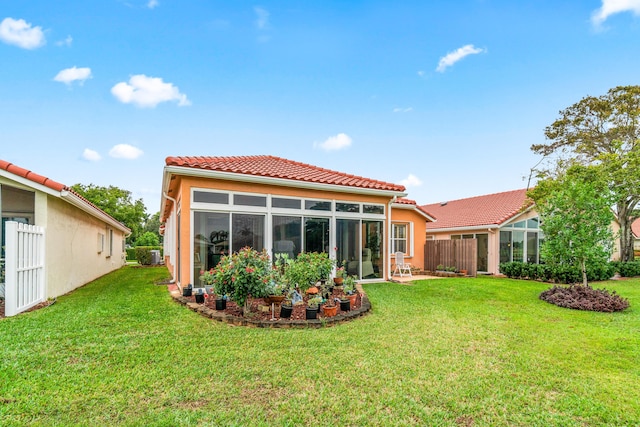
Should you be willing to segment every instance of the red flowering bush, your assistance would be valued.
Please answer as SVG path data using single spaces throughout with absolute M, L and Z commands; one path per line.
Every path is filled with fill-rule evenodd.
M 248 309 L 246 303 L 249 296 L 256 298 L 261 298 L 267 296 L 268 292 L 268 285 L 272 275 L 272 268 L 270 259 L 266 251 L 259 252 L 249 247 L 245 247 L 238 252 L 222 257 L 218 265 L 214 268 L 212 273 L 214 286 L 217 294 L 222 295 L 226 294 L 239 305 L 245 307 L 245 314 Z

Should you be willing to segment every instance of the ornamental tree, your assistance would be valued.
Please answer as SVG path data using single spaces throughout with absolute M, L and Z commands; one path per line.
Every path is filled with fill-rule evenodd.
M 576 164 L 602 166 L 601 171 L 605 180 L 607 192 L 612 196 L 612 206 L 620 225 L 620 252 L 622 261 L 633 261 L 633 238 L 631 225 L 640 213 L 635 209 L 640 201 L 640 86 L 620 86 L 609 90 L 605 95 L 599 97 L 587 96 L 577 103 L 560 112 L 560 117 L 544 130 L 549 143 L 530 146 L 533 151 L 550 159 L 550 167 L 541 173 L 542 177 L 557 177 L 563 174 L 567 165 Z
M 536 203 L 540 218 L 544 239 L 541 249 L 541 254 L 545 262 L 550 265 L 575 265 L 581 269 L 584 286 L 587 286 L 587 267 L 606 263 L 611 256 L 614 236 L 611 227 L 614 216 L 611 210 L 606 184 L 598 178 L 598 169 L 573 166 L 562 177 L 554 180 L 548 179 L 540 183 L 537 189 L 528 193 Z

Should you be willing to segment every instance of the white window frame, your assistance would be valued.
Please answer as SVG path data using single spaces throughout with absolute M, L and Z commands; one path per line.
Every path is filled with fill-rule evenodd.
M 401 240 L 406 240 L 405 246 L 407 250 L 404 254 L 409 257 L 411 257 L 414 255 L 413 238 L 413 222 L 392 222 L 391 233 L 391 243 L 390 247 L 391 249 L 390 254 L 394 254 L 397 252 L 396 247 L 396 241 Z M 406 235 L 405 239 L 397 238 L 396 235 L 396 226 L 406 226 Z

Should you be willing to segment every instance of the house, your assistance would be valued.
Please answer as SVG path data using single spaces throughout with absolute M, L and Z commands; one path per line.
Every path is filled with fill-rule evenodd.
M 532 202 L 526 198 L 526 189 L 516 190 L 468 198 L 433 204 L 423 205 L 422 208 L 437 218 L 436 222 L 426 222 L 426 239 L 477 239 L 477 269 L 478 273 L 498 274 L 499 263 L 517 261 L 539 263 L 541 237 L 540 222 Z
M 634 239 L 634 243 L 633 247 L 635 252 L 640 251 L 640 218 L 637 219 L 632 222 L 632 231 Z
M 10 276 L 6 263 L 19 249 L 17 244 L 11 245 L 7 230 L 13 228 L 13 222 L 37 226 L 38 243 L 31 248 L 33 253 L 20 253 L 21 266 L 28 264 L 34 252 L 42 260 L 36 262 L 34 277 L 39 277 L 41 289 L 37 298 L 43 300 L 64 294 L 122 266 L 125 261 L 124 242 L 129 229 L 65 185 L 3 160 L 0 160 L 0 211 L 2 218 L 1 236 L 2 244 L 2 279 Z M 8 286 L 18 286 L 7 281 L 4 292 L 9 294 Z
M 247 246 L 266 251 L 272 256 L 281 252 L 293 256 L 301 252 L 326 252 L 350 273 L 365 281 L 383 280 L 391 274 L 392 252 L 398 250 L 405 251 L 418 268 L 423 265 L 424 224 L 433 219 L 413 202 L 407 200 L 404 186 L 326 169 L 274 156 L 259 155 L 228 157 L 168 157 L 164 168 L 160 217 L 163 224 L 165 262 L 178 284 L 199 286 L 200 271 L 213 268 L 223 256 Z

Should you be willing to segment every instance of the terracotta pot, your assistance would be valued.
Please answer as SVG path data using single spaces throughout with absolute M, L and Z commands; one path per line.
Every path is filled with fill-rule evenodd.
M 281 304 L 284 299 L 285 299 L 285 295 L 270 295 L 262 299 L 268 304 L 274 303 L 277 304 Z
M 356 304 L 357 294 L 352 294 L 354 295 L 349 295 L 350 305 L 351 309 L 354 309 Z
M 325 306 L 327 305 L 323 306 L 324 315 L 327 317 L 332 317 L 336 315 L 337 313 L 337 305 L 329 306 Z
M 333 278 L 334 284 L 338 285 L 342 285 L 343 283 L 344 278 L 342 277 L 335 277 Z

